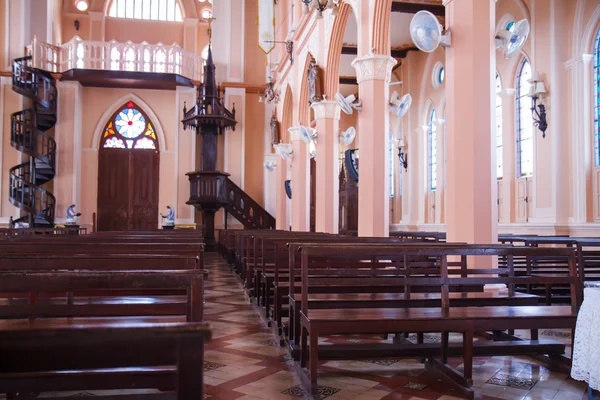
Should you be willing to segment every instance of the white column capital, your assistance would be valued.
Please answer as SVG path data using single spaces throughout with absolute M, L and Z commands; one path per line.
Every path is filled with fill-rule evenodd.
M 325 101 L 316 102 L 311 105 L 311 108 L 313 108 L 315 116 L 315 119 L 331 119 L 340 120 L 340 113 L 341 109 L 337 102 L 324 100 Z
M 357 83 L 359 84 L 364 81 L 373 80 L 383 80 L 386 82 L 391 82 L 391 77 L 392 67 L 398 62 L 390 56 L 378 54 L 369 54 L 365 56 L 356 58 L 352 63 L 352 66 L 356 69 L 357 79 Z
M 288 132 L 290 133 L 290 137 L 292 142 L 298 141 L 302 141 L 300 134 L 300 131 L 299 126 L 295 126 L 295 127 L 288 128 Z
M 513 88 L 506 88 L 496 94 L 502 98 L 514 97 L 516 90 Z

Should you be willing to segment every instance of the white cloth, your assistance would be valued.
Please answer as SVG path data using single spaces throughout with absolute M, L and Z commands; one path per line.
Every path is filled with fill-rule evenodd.
M 573 353 L 571 376 L 574 380 L 586 381 L 592 389 L 600 390 L 600 288 L 588 287 L 584 289 L 584 300 L 579 311 L 577 321 Z

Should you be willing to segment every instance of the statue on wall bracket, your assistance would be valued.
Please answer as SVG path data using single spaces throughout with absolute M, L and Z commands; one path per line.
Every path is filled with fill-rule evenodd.
M 313 57 L 309 64 L 307 74 L 309 93 L 309 104 L 322 101 L 321 73 L 321 69 L 317 64 L 315 59 Z
M 280 139 L 279 124 L 278 120 L 277 120 L 275 112 L 274 112 L 271 119 L 270 123 L 271 135 L 271 145 L 275 145 L 279 143 Z
M 77 213 L 75 210 L 75 204 L 72 204 L 67 207 L 66 212 L 66 220 L 65 225 L 77 225 L 77 218 L 82 215 L 81 213 Z
M 169 205 L 167 206 L 168 212 L 167 210 L 167 215 L 162 215 L 164 214 L 160 213 L 161 218 L 165 220 L 162 225 L 163 225 L 163 228 L 170 229 L 174 228 L 175 224 L 175 212 L 173 208 Z

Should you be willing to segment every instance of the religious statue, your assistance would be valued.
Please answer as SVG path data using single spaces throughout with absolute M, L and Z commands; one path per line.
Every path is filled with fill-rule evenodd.
M 280 140 L 279 137 L 279 124 L 276 117 L 275 113 L 274 112 L 270 122 L 271 134 L 271 144 L 274 145 L 278 144 Z
M 8 228 L 11 229 L 13 229 L 15 224 L 14 223 L 13 217 L 11 216 L 10 216 L 8 224 Z
M 174 227 L 175 225 L 175 212 L 173 208 L 169 205 L 167 207 L 168 211 L 166 216 L 161 213 L 160 214 L 161 218 L 167 220 L 163 223 L 163 227 Z
M 316 62 L 315 58 L 312 58 L 309 65 L 307 73 L 308 80 L 309 96 L 309 104 L 322 101 L 322 94 L 320 74 L 320 69 Z
M 75 204 L 72 204 L 67 207 L 66 212 L 66 220 L 65 225 L 77 225 L 77 221 L 76 218 L 82 215 L 80 214 L 82 213 L 76 213 L 75 210 Z

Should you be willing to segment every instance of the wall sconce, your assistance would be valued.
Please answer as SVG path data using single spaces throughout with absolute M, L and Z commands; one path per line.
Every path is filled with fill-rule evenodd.
M 311 8 L 318 10 L 317 19 L 323 19 L 322 13 L 327 9 L 332 9 L 332 15 L 336 17 L 339 13 L 339 6 L 340 0 L 301 0 L 303 4 L 303 13 L 308 14 Z
M 88 1 L 89 0 L 75 0 L 75 6 L 79 11 L 83 12 L 87 10 L 89 6 Z
M 405 147 L 404 141 L 402 137 L 398 140 L 398 155 L 400 162 L 400 164 L 404 167 L 405 171 L 407 171 L 408 163 L 408 156 L 406 152 L 404 151 Z
M 540 78 L 538 73 L 534 72 L 529 82 L 531 84 L 529 96 L 532 98 L 532 106 L 531 108 L 534 124 L 542 133 L 544 139 L 546 135 L 545 133 L 548 127 L 546 116 L 545 106 L 542 102 L 544 97 L 547 93 L 544 82 Z M 537 103 L 539 99 L 540 104 Z

